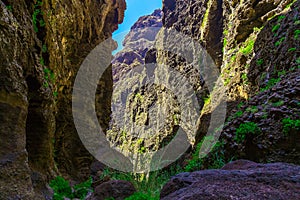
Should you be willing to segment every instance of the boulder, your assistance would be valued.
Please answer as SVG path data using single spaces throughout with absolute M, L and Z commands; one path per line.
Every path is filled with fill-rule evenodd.
M 180 199 L 189 200 L 193 200 L 234 199 L 244 200 L 253 199 L 300 199 L 300 166 L 283 163 L 260 164 L 245 160 L 238 160 L 225 165 L 221 170 L 206 170 L 189 173 L 182 173 L 175 176 L 163 187 L 161 194 L 161 200 L 167 200 Z
M 95 188 L 95 191 L 92 197 L 90 197 L 90 200 L 103 200 L 111 198 L 113 198 L 116 200 L 122 200 L 132 195 L 136 190 L 133 185 L 133 184 L 127 181 L 119 180 L 113 180 L 103 183 Z

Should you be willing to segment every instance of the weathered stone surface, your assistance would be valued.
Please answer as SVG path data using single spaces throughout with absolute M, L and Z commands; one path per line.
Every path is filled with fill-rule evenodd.
M 218 0 L 205 0 L 201 1 L 193 0 L 187 2 L 183 0 L 163 0 L 163 10 L 164 14 L 163 23 L 165 27 L 169 28 L 173 28 L 178 31 L 200 42 L 207 50 L 210 55 L 214 60 L 219 67 L 221 65 L 222 45 L 222 28 L 223 24 L 222 15 L 223 10 L 222 7 L 222 1 Z
M 254 49 L 255 55 L 250 64 L 248 76 L 249 80 L 256 90 L 252 90 L 256 93 L 258 89 L 265 88 L 270 80 L 279 78 L 286 79 L 284 76 L 285 75 L 292 72 L 299 71 L 299 60 L 298 60 L 300 55 L 298 50 L 300 47 L 300 38 L 298 33 L 300 28 L 299 18 L 300 10 L 300 1 L 294 3 L 289 12 L 285 12 L 275 17 L 269 21 L 258 35 Z
M 133 184 L 127 181 L 117 180 L 112 180 L 101 184 L 95 188 L 95 191 L 93 195 L 88 199 L 93 200 L 103 200 L 111 198 L 113 198 L 117 200 L 122 200 L 132 195 L 136 190 L 133 185 Z
M 232 115 L 228 118 L 220 137 L 225 143 L 225 153 L 229 161 L 232 157 L 249 159 L 258 162 L 285 162 L 299 164 L 300 156 L 300 147 L 298 144 L 300 139 L 299 132 L 299 128 L 291 127 L 289 133 L 284 133 L 283 128 L 283 120 L 288 118 L 295 120 L 300 118 L 299 105 L 300 94 L 299 69 L 297 62 L 299 55 L 298 50 L 292 51 L 288 49 L 300 49 L 300 41 L 295 36 L 295 31 L 300 28 L 299 24 L 294 22 L 298 20 L 299 12 L 299 2 L 294 4 L 289 12 L 280 15 L 269 21 L 258 35 L 254 47 L 255 55 L 251 61 L 248 76 L 249 78 L 248 85 L 251 89 L 252 97 L 247 100 L 240 108 L 232 107 Z M 241 142 L 237 142 L 235 138 L 237 127 L 246 122 L 254 122 L 262 132 L 255 134 L 245 134 L 245 140 Z M 285 36 L 285 40 L 279 45 L 274 44 Z M 280 23 L 279 29 L 274 33 L 274 27 Z
M 252 87 L 250 87 L 247 75 L 252 73 L 253 69 L 249 68 L 250 63 L 255 55 L 253 47 L 255 43 L 256 48 L 269 48 L 265 46 L 262 47 L 256 39 L 262 27 L 265 26 L 269 19 L 270 18 L 282 12 L 288 12 L 285 8 L 293 0 L 274 0 L 270 1 L 266 0 L 259 1 L 251 0 L 247 1 L 229 0 L 223 0 L 223 18 L 224 22 L 223 35 L 223 60 L 221 70 L 224 84 L 227 88 L 228 101 L 236 101 L 248 99 L 253 93 Z
M 0 4 L 0 22 L 1 26 L 0 35 L 1 46 L 0 53 L 1 70 L 0 81 L 0 163 L 0 199 L 42 199 L 51 196 L 46 185 L 58 172 L 57 166 L 62 173 L 75 179 L 79 179 L 87 176 L 89 172 L 90 157 L 78 138 L 72 119 L 71 104 L 72 85 L 79 66 L 87 54 L 100 42 L 109 37 L 123 19 L 126 5 L 124 0 L 110 1 L 42 1 L 20 1 L 2 0 Z M 110 111 L 110 98 L 108 94 L 101 102 L 99 112 L 109 115 Z M 112 79 L 111 70 L 108 69 L 107 74 L 100 82 L 99 87 L 104 87 L 108 89 L 112 87 Z M 107 119 L 99 118 L 100 124 L 105 126 Z
M 155 47 L 159 47 L 160 38 L 163 34 L 161 29 L 162 23 L 162 11 L 156 10 L 153 14 L 140 18 L 131 29 L 124 42 L 125 47 L 120 53 L 116 54 L 113 64 L 113 69 L 114 87 L 113 100 L 114 108 L 125 108 L 122 110 L 115 110 L 112 116 L 111 130 L 107 131 L 107 136 L 113 146 L 118 148 L 130 157 L 133 153 L 141 155 L 140 161 L 144 159 L 144 153 L 152 153 L 166 146 L 174 138 L 175 134 L 178 130 L 180 121 L 188 134 L 188 139 L 193 142 L 194 123 L 189 121 L 196 121 L 197 117 L 193 109 L 195 102 L 188 97 L 194 97 L 193 88 L 199 89 L 200 85 L 200 76 L 194 75 L 195 69 L 190 65 L 186 67 L 183 71 L 180 65 L 174 66 L 180 62 L 184 62 L 184 59 L 178 57 L 175 62 L 169 65 L 178 70 L 177 74 L 167 67 L 155 65 L 157 63 L 162 64 L 156 57 Z M 187 81 L 192 82 L 191 91 L 188 91 Z M 178 116 L 185 116 L 185 121 L 181 118 Z M 121 123 L 123 119 L 128 120 L 124 123 Z M 154 82 L 146 82 L 150 80 Z M 166 40 L 172 38 L 168 37 Z
M 43 68 L 39 64 L 37 59 L 39 55 L 34 48 L 39 42 L 34 36 L 35 34 L 32 28 L 32 23 L 30 14 L 24 1 L 16 2 L 12 1 L 8 2 L 0 1 L 0 22 L 1 26 L 0 35 L 1 46 L 0 53 L 1 70 L 0 99 L 0 139 L 1 143 L 0 148 L 0 199 L 34 199 L 39 195 L 34 195 L 33 184 L 31 178 L 31 169 L 41 174 L 40 179 L 45 183 L 47 176 L 53 176 L 54 163 L 52 155 L 51 138 L 54 133 L 54 116 L 51 98 L 51 90 L 42 87 L 44 81 L 43 74 Z M 8 9 L 9 4 L 13 9 Z
M 290 141 L 299 141 L 298 137 L 293 134 L 286 136 L 282 133 L 282 119 L 289 117 L 293 119 L 299 118 L 298 98 L 298 73 L 288 74 L 297 71 L 297 64 L 299 41 L 295 36 L 295 32 L 298 28 L 297 17 L 299 13 L 297 3 L 290 9 L 285 7 L 293 1 L 288 0 L 284 1 L 194 1 L 186 2 L 179 0 L 165 0 L 163 4 L 163 26 L 170 29 L 174 29 L 198 41 L 207 49 L 218 66 L 221 66 L 221 75 L 223 80 L 228 98 L 228 119 L 221 137 L 225 143 L 226 155 L 229 161 L 232 157 L 250 159 L 256 161 L 265 162 L 272 161 L 297 162 L 299 147 Z M 116 82 L 121 75 L 142 63 L 151 63 L 167 64 L 185 76 L 194 87 L 201 108 L 203 104 L 203 98 L 207 96 L 207 86 L 204 79 L 200 77 L 199 72 L 182 57 L 163 50 L 163 43 L 169 39 L 176 40 L 175 36 L 155 43 L 155 48 L 148 51 L 144 57 L 145 51 L 129 51 L 121 53 L 115 58 L 117 64 L 122 67 L 114 69 L 115 78 Z M 237 144 L 234 138 L 236 130 L 242 122 L 255 122 L 263 132 L 254 139 L 250 134 L 242 144 Z M 147 110 L 147 105 L 152 105 L 152 101 L 143 101 L 151 96 L 143 90 L 140 94 L 136 91 L 137 97 L 131 97 L 133 111 L 136 107 L 135 114 L 141 120 L 141 124 L 147 123 L 149 118 L 142 110 Z M 211 118 L 212 108 L 208 102 L 202 111 L 198 133 L 196 139 L 197 143 L 207 132 Z M 282 85 L 257 95 L 258 87 L 265 87 L 271 78 L 278 78 L 277 73 L 280 69 Z M 133 34 L 129 34 L 125 42 L 131 49 L 135 48 L 140 44 L 139 40 L 147 35 L 145 30 L 140 38 Z M 147 21 L 155 16 L 142 17 L 134 27 L 156 26 Z M 229 117 L 239 110 L 235 107 L 241 99 L 248 100 L 242 108 L 240 116 Z M 121 137 L 119 132 L 119 138 L 117 134 L 111 134 L 115 145 L 128 141 L 128 137 Z M 148 149 L 153 146 L 141 142 L 136 149 L 141 151 L 144 146 Z M 284 37 L 286 38 L 277 49 L 269 43 L 274 44 Z M 278 33 L 274 33 L 273 29 L 276 24 L 281 23 Z M 265 75 L 259 84 L 256 78 L 258 74 Z M 261 65 L 257 64 L 259 59 L 268 60 L 266 64 Z M 272 20 L 268 19 L 280 12 L 283 18 L 276 17 Z M 214 88 L 214 93 L 223 92 L 220 88 Z M 138 80 L 132 78 L 127 84 Z M 170 110 L 176 110 L 176 107 L 170 106 Z M 256 107 L 257 111 L 253 112 L 252 107 Z M 167 72 L 160 72 L 164 74 L 167 78 Z M 163 93 L 156 88 L 158 94 Z M 270 96 L 280 96 L 275 98 Z
M 183 173 L 175 176 L 163 187 L 161 194 L 161 199 L 164 200 L 183 199 L 192 200 L 235 199 L 276 199 L 280 200 L 289 199 L 300 199 L 300 172 L 299 174 L 300 167 L 298 166 L 281 163 L 265 164 L 258 164 L 250 161 L 240 160 L 241 161 L 236 161 L 225 166 L 220 170 L 207 170 L 189 173 Z
M 299 77 L 299 72 L 295 72 L 284 76 L 281 81 L 272 88 L 266 91 L 261 92 L 252 98 L 244 105 L 239 110 L 243 113 L 241 116 L 233 118 L 224 126 L 221 137 L 225 143 L 225 154 L 229 157 L 243 158 L 252 160 L 258 162 L 284 162 L 300 164 L 300 147 L 299 142 L 300 140 L 299 131 L 296 127 L 292 127 L 288 133 L 284 133 L 282 120 L 288 118 L 295 120 L 300 118 L 299 103 L 300 86 Z M 241 142 L 237 142 L 235 139 L 236 129 L 244 122 L 254 122 L 262 132 L 254 134 L 250 133 L 245 135 L 245 140 Z M 238 109 L 234 109 L 237 113 Z
M 155 38 L 162 26 L 162 11 L 159 9 L 154 11 L 151 15 L 144 16 L 139 18 L 137 22 L 132 26 L 130 32 L 126 36 L 123 42 L 124 48 L 114 56 L 113 65 L 113 79 L 116 83 L 120 78 L 120 77 L 133 68 L 139 65 L 145 63 L 145 58 L 146 54 L 150 49 L 154 47 Z
M 162 10 L 156 10 L 150 15 L 142 17 L 132 26 L 131 30 L 126 37 L 124 41 L 124 49 L 115 55 L 113 62 L 113 74 L 114 88 L 113 97 L 114 108 L 126 108 L 125 112 L 118 110 L 113 113 L 111 125 L 110 129 L 107 133 L 107 137 L 110 141 L 112 145 L 123 151 L 126 155 L 129 153 L 139 153 L 141 154 L 159 150 L 173 138 L 173 134 L 178 128 L 179 119 L 176 117 L 179 115 L 178 102 L 176 102 L 174 95 L 167 87 L 153 83 L 145 84 L 149 77 L 149 73 L 152 74 L 150 65 L 144 66 L 148 61 L 147 52 L 155 46 L 156 37 L 162 26 Z M 118 121 L 123 119 L 124 114 L 129 118 L 129 122 L 122 124 Z M 136 125 L 146 128 L 141 131 L 135 129 Z M 139 74 L 149 72 L 147 78 Z M 158 74 L 165 74 L 167 73 L 155 71 Z M 147 127 L 150 124 L 151 128 Z M 164 118 L 161 116 L 167 116 Z
M 46 35 L 45 40 L 49 50 L 49 68 L 52 69 L 57 76 L 55 84 L 55 88 L 58 92 L 57 100 L 56 129 L 55 140 L 56 160 L 59 164 L 58 166 L 61 171 L 74 177 L 77 177 L 82 180 L 86 178 L 89 174 L 89 168 L 92 159 L 81 142 L 78 136 L 73 122 L 72 113 L 72 88 L 78 70 L 83 60 L 90 52 L 95 47 L 101 42 L 110 37 L 113 31 L 117 29 L 118 23 L 123 22 L 124 11 L 126 7 L 124 0 L 110 1 L 88 1 L 84 2 L 78 1 L 74 2 L 69 0 L 67 1 L 46 2 L 43 9 L 52 13 L 46 19 Z M 103 130 L 107 129 L 109 121 L 112 84 L 111 68 L 108 68 L 100 80 L 97 92 L 96 107 L 99 122 Z

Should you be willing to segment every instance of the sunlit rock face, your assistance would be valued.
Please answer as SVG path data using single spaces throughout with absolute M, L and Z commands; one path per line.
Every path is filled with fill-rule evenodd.
M 124 49 L 115 55 L 113 62 L 113 73 L 114 89 L 112 97 L 112 118 L 109 131 L 107 131 L 107 137 L 110 141 L 111 145 L 128 155 L 136 153 L 148 153 L 157 150 L 167 144 L 169 139 L 173 137 L 172 135 L 176 130 L 179 121 L 178 117 L 180 113 L 174 94 L 165 87 L 154 83 L 145 84 L 147 77 L 147 70 L 150 71 L 153 66 L 145 66 L 145 58 L 148 51 L 154 47 L 156 37 L 162 26 L 162 10 L 155 10 L 153 14 L 141 17 L 131 28 L 123 43 Z
M 148 16 L 140 17 L 138 21 L 132 26 L 130 32 L 126 36 L 123 42 L 124 49 L 119 52 L 115 55 L 113 62 L 112 60 L 113 66 L 113 77 L 114 83 L 125 73 L 129 70 L 140 64 L 145 64 L 145 58 L 146 54 L 150 49 L 154 47 L 155 39 L 157 34 L 160 30 L 162 26 L 162 11 L 159 9 L 154 11 L 154 13 Z
M 179 124 L 182 120 L 180 116 L 183 115 L 188 116 L 189 109 L 183 110 L 180 106 L 185 103 L 184 101 L 188 91 L 184 88 L 188 82 L 186 78 L 181 78 L 179 73 L 175 73 L 175 70 L 171 68 L 159 67 L 155 55 L 156 49 L 160 43 L 157 37 L 162 30 L 162 10 L 155 10 L 154 13 L 148 16 L 141 17 L 132 27 L 124 42 L 124 49 L 115 56 L 113 63 L 113 73 L 114 89 L 112 97 L 112 120 L 110 125 L 110 129 L 107 133 L 107 137 L 110 141 L 111 145 L 129 157 L 138 154 L 137 165 L 142 165 L 141 161 L 146 157 L 168 145 L 175 135 L 179 128 Z M 175 89 L 171 85 L 180 87 Z M 187 100 L 191 104 L 195 102 Z M 194 113 L 193 117 L 196 118 Z
M 193 52 L 197 50 L 190 45 L 191 42 L 195 42 L 192 37 L 186 37 L 180 31 L 177 37 L 175 32 L 164 29 L 162 21 L 163 18 L 162 11 L 156 10 L 152 15 L 141 17 L 136 24 L 134 24 L 124 42 L 124 49 L 115 56 L 113 63 L 113 72 L 114 88 L 112 100 L 112 119 L 107 136 L 114 147 L 128 155 L 135 154 L 143 155 L 148 153 L 150 154 L 161 149 L 170 143 L 176 134 L 180 127 L 187 133 L 184 138 L 189 144 L 193 144 L 197 127 L 196 123 L 199 117 L 200 111 L 203 105 L 203 95 L 206 91 L 202 88 L 204 82 L 196 66 L 193 66 L 196 62 L 188 60 L 179 55 L 178 50 L 191 52 L 188 59 L 196 60 Z M 185 153 L 185 149 L 180 153 Z

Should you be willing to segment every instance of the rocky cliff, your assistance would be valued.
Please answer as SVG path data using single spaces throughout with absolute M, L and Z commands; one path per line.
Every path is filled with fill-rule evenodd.
M 86 177 L 89 171 L 90 156 L 81 143 L 74 127 L 71 110 L 71 97 L 73 81 L 82 61 L 93 48 L 102 41 L 111 36 L 123 19 L 126 6 L 124 0 L 110 1 L 43 1 L 39 0 L 31 1 L 20 1 L 2 0 L 0 4 L 1 8 L 0 17 L 1 58 L 0 119 L 0 199 L 42 199 L 46 196 L 50 197 L 45 184 L 60 172 L 75 179 Z M 111 70 L 107 70 L 106 80 L 100 80 L 99 88 L 104 87 L 108 90 L 112 87 Z M 110 111 L 110 96 L 103 100 L 98 111 L 109 115 Z M 107 119 L 98 119 L 102 125 L 108 124 Z
M 291 0 L 189 0 L 163 0 L 163 10 L 157 10 L 151 15 L 142 17 L 132 27 L 124 42 L 124 49 L 115 56 L 112 67 L 108 68 L 97 85 L 96 108 L 99 122 L 112 146 L 131 154 L 144 155 L 163 148 L 174 139 L 177 131 L 184 127 L 188 134 L 177 145 L 175 149 L 180 149 L 187 140 L 193 145 L 192 151 L 186 151 L 186 156 L 176 163 L 185 171 L 219 168 L 229 161 L 242 158 L 257 162 L 282 162 L 300 164 L 300 121 L 300 87 L 299 83 L 300 47 L 300 2 Z M 90 165 L 93 159 L 81 143 L 72 119 L 72 89 L 76 75 L 83 60 L 93 48 L 109 37 L 122 21 L 126 5 L 124 0 L 105 1 L 47 0 L 24 1 L 0 0 L 1 79 L 0 94 L 0 199 L 50 199 L 52 195 L 46 184 L 58 174 L 75 181 L 86 179 L 90 172 Z M 299 167 L 282 163 L 262 165 L 243 161 L 239 169 L 227 164 L 223 170 L 211 170 L 176 175 L 164 188 L 161 195 L 163 199 L 195 198 L 194 194 L 212 198 L 285 198 L 284 194 L 293 200 L 299 197 Z M 133 185 L 113 180 L 104 184 L 105 192 L 100 184 L 93 197 L 102 199 L 112 194 L 115 198 L 128 196 L 136 191 Z M 207 135 L 211 122 L 218 121 L 213 113 L 222 109 L 213 102 L 214 97 L 223 98 L 222 93 L 226 96 L 225 124 Z M 202 141 L 212 141 L 220 140 L 205 158 L 198 157 Z M 225 182 L 234 187 L 244 187 L 242 194 L 224 186 Z M 157 64 L 170 66 L 170 70 L 160 68 L 152 69 Z M 119 194 L 124 184 L 127 191 L 126 195 Z M 208 192 L 202 191 L 203 181 L 207 187 Z M 209 180 L 202 177 L 208 175 L 214 178 Z M 93 172 L 99 176 L 97 165 Z M 274 180 L 281 183 L 269 185 Z M 198 109 L 199 113 L 194 113 L 193 107 Z M 142 132 L 138 127 L 146 127 Z M 139 135 L 140 131 L 147 135 Z
M 212 168 L 219 168 L 229 161 L 242 158 L 261 163 L 280 162 L 299 164 L 300 149 L 298 144 L 300 128 L 299 115 L 299 19 L 299 1 L 286 0 L 282 1 L 228 1 L 210 0 L 204 1 L 163 0 L 163 11 L 162 25 L 164 29 L 159 31 L 152 49 L 146 48 L 146 52 L 130 54 L 120 53 L 116 59 L 118 66 L 124 61 L 124 68 L 116 68 L 115 74 L 119 73 L 118 69 L 132 70 L 135 66 L 145 63 L 155 63 L 168 65 L 180 73 L 177 82 L 183 77 L 193 86 L 199 105 L 202 109 L 196 137 L 190 159 L 178 163 L 183 166 L 185 171 L 191 171 Z M 263 192 L 251 195 L 256 189 L 246 185 L 245 196 L 236 194 L 228 188 L 219 187 L 209 180 L 205 180 L 201 177 L 208 174 L 216 177 L 216 183 L 219 176 L 227 175 L 236 181 L 234 173 L 219 170 L 198 172 L 194 174 L 181 174 L 173 178 L 166 186 L 161 197 L 165 199 L 177 199 L 184 198 L 197 199 L 196 196 L 207 195 L 207 199 L 218 198 L 229 198 L 213 192 L 200 191 L 201 181 L 205 181 L 209 186 L 207 190 L 214 188 L 219 191 L 228 190 L 235 198 L 262 198 L 266 195 L 271 198 L 277 196 L 277 189 L 282 190 L 284 194 L 298 199 L 299 195 L 282 188 L 278 188 L 267 194 Z M 181 42 L 175 35 L 168 34 L 173 30 L 201 44 L 211 57 L 217 68 L 209 70 L 209 75 L 221 77 L 222 86 L 218 85 L 215 78 L 210 84 L 195 63 L 189 63 L 188 57 L 184 57 L 176 52 L 190 51 L 196 54 L 198 49 Z M 131 97 L 132 108 L 137 108 L 133 114 L 139 116 L 138 120 L 143 125 L 147 124 L 148 115 L 147 110 L 152 103 L 147 101 L 152 97 L 145 94 L 154 90 L 144 88 Z M 216 120 L 213 115 L 214 110 L 218 112 L 220 108 L 213 105 L 213 96 L 220 96 L 225 93 L 227 107 L 224 126 L 216 127 L 214 131 L 207 135 L 211 122 Z M 237 176 L 249 178 L 249 184 L 253 183 L 258 184 L 259 180 L 248 174 L 255 174 L 258 168 L 277 171 L 281 164 L 273 164 L 250 169 Z M 197 158 L 203 140 L 212 141 L 219 136 L 219 142 L 212 147 L 212 152 L 203 158 Z M 180 104 L 174 106 L 170 100 L 169 108 L 178 109 L 178 121 L 182 126 Z M 138 145 L 137 152 L 145 146 L 149 149 L 144 140 Z M 137 42 L 131 48 L 143 47 L 143 43 Z M 160 72 L 169 81 L 168 72 Z M 278 174 L 272 172 L 271 176 L 276 179 Z M 296 191 L 299 186 L 296 184 L 292 186 Z M 174 41 L 173 46 L 168 47 L 170 41 Z M 267 187 L 267 181 L 260 187 Z M 163 92 L 158 88 L 154 88 L 159 93 Z M 127 141 L 126 133 L 122 141 Z M 287 174 L 294 170 L 286 170 Z M 126 63 L 135 63 L 131 66 Z M 198 51 L 201 56 L 203 51 Z M 234 180 L 229 182 L 234 185 Z M 190 47 L 187 51 L 186 45 Z M 293 175 L 288 175 L 292 179 Z
M 259 14 L 258 22 L 263 23 L 259 28 L 255 27 L 248 34 L 248 36 L 244 36 L 246 27 L 239 31 L 244 34 L 238 34 L 238 30 L 224 28 L 224 61 L 221 72 L 224 79 L 224 83 L 227 87 L 229 105 L 235 104 L 235 108 L 229 107 L 229 116 L 220 137 L 224 139 L 225 153 L 228 157 L 244 158 L 259 162 L 269 162 L 280 161 L 299 164 L 299 146 L 293 141 L 299 141 L 299 125 L 297 125 L 299 117 L 299 82 L 297 77 L 299 77 L 299 62 L 297 61 L 299 57 L 299 39 L 297 33 L 299 29 L 299 2 L 297 2 L 290 7 L 291 2 L 279 1 L 274 1 L 271 5 L 267 6 L 269 2 L 260 1 L 257 5 L 252 4 L 252 8 L 257 6 L 257 11 L 247 11 L 247 3 L 235 6 L 241 7 L 248 13 L 254 12 Z M 236 34 L 234 44 L 229 45 L 227 37 L 234 32 Z M 255 22 L 251 23 L 254 18 L 250 16 L 249 21 L 242 22 L 247 26 L 256 24 Z M 262 9 L 258 5 L 267 7 Z M 237 99 L 243 99 L 241 102 Z
M 221 134 L 221 138 L 226 135 L 225 143 L 228 144 L 227 148 L 231 149 L 233 144 L 228 145 L 229 137 L 234 138 L 236 132 L 243 122 L 254 123 L 262 130 L 263 134 L 256 137 L 258 144 L 254 145 L 252 139 L 247 137 L 243 147 L 247 143 L 247 156 L 241 151 L 232 150 L 228 155 L 234 152 L 240 152 L 246 158 L 258 161 L 296 161 L 293 156 L 297 157 L 298 147 L 293 143 L 287 142 L 283 135 L 283 120 L 289 118 L 293 120 L 299 119 L 298 96 L 299 85 L 295 79 L 299 74 L 297 60 L 299 56 L 298 50 L 299 40 L 297 33 L 299 28 L 298 17 L 298 2 L 291 7 L 293 1 L 245 1 L 241 2 L 235 1 L 192 1 L 188 3 L 178 0 L 165 0 L 163 8 L 164 15 L 163 24 L 166 28 L 175 30 L 200 42 L 213 59 L 218 67 L 224 87 L 216 87 L 212 90 L 201 93 L 200 98 L 209 98 L 202 111 L 196 141 L 200 141 L 207 133 L 211 118 L 211 114 L 214 110 L 210 103 L 213 94 L 220 95 L 225 91 L 227 98 L 227 122 L 224 130 Z M 188 68 L 186 63 L 181 61 L 178 56 L 162 51 L 156 51 L 156 62 L 166 63 L 180 70 L 180 66 Z M 276 88 L 277 84 L 281 91 L 284 87 L 291 92 L 283 91 L 280 95 L 287 94 L 289 96 L 280 98 Z M 275 156 L 275 149 L 271 149 L 274 144 L 279 152 L 286 152 L 285 156 Z M 237 105 L 242 99 L 243 110 L 238 109 Z M 291 133 L 289 141 L 298 141 Z M 285 145 L 285 150 L 281 149 L 281 140 Z M 262 140 L 268 143 L 267 147 L 261 144 Z M 274 137 L 278 139 L 270 141 L 268 137 Z M 277 96 L 280 99 L 272 100 L 273 96 Z M 207 88 L 207 82 L 201 88 Z M 293 159 L 289 159 L 289 151 Z M 258 120 L 259 116 L 266 119 Z M 271 124 L 278 124 L 274 128 Z M 236 124 L 234 128 L 232 122 Z M 267 151 L 269 153 L 261 153 Z
M 203 107 L 197 129 L 196 140 L 191 142 L 196 144 L 205 138 L 212 119 L 212 113 L 216 110 L 212 103 L 212 96 L 219 96 L 224 92 L 227 98 L 226 122 L 223 131 L 216 134 L 222 127 L 218 127 L 213 135 L 221 135 L 221 150 L 225 160 L 229 161 L 233 158 L 244 158 L 259 162 L 281 161 L 290 162 L 297 162 L 299 147 L 293 141 L 299 141 L 298 135 L 293 133 L 300 130 L 296 127 L 291 127 L 290 134 L 284 133 L 285 123 L 296 123 L 299 117 L 298 98 L 299 85 L 297 79 L 299 71 L 297 62 L 299 45 L 298 32 L 298 10 L 297 3 L 292 6 L 295 1 L 247 1 L 243 2 L 231 1 L 196 1 L 164 0 L 162 14 L 156 10 L 152 15 L 141 17 L 124 40 L 124 50 L 117 54 L 114 60 L 113 75 L 115 84 L 124 76 L 126 80 L 124 84 L 117 84 L 114 91 L 116 96 L 125 94 L 120 92 L 130 86 L 132 90 L 137 81 L 141 84 L 145 79 L 133 76 L 125 77 L 126 73 L 138 66 L 149 63 L 157 63 L 167 65 L 179 72 L 192 86 L 196 94 L 200 109 Z M 141 152 L 157 150 L 170 142 L 178 128 L 182 115 L 178 100 L 173 97 L 167 100 L 168 106 L 167 112 L 174 116 L 177 123 L 174 123 L 174 117 L 165 121 L 167 131 L 156 138 L 156 142 L 149 140 L 138 140 L 138 135 L 130 136 L 131 126 L 121 129 L 113 124 L 108 135 L 113 144 L 127 150 Z M 132 112 L 132 122 L 147 126 L 152 117 L 149 108 L 155 104 L 153 100 L 166 99 L 163 94 L 167 90 L 151 85 L 146 85 L 133 91 L 135 95 L 127 99 L 130 103 L 129 108 L 124 112 Z M 196 41 L 204 47 L 216 65 L 215 69 L 209 68 L 209 74 L 204 74 L 180 55 L 175 53 L 178 49 L 182 52 L 186 51 L 186 47 L 169 32 L 174 30 L 183 35 Z M 216 82 L 207 83 L 207 75 L 214 76 L 219 74 L 223 87 L 213 86 Z M 204 169 L 211 164 L 213 158 L 208 157 L 203 165 Z M 169 80 L 168 72 L 158 70 L 158 74 L 163 74 L 165 80 Z M 172 41 L 176 41 L 171 48 L 167 47 Z M 122 107 L 128 106 L 124 101 Z M 117 114 L 116 118 L 124 117 Z M 191 47 L 191 51 L 196 50 Z M 170 112 L 175 109 L 175 113 Z M 164 30 L 160 29 L 162 25 Z

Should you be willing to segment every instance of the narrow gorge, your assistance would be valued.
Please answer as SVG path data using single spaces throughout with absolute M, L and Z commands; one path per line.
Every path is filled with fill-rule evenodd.
M 0 200 L 82 199 L 97 200 L 128 200 L 185 199 L 189 200 L 240 199 L 300 199 L 300 0 L 162 0 L 163 6 L 149 15 L 141 16 L 125 37 L 122 50 L 112 55 L 118 44 L 110 39 L 126 16 L 126 0 L 41 0 L 27 1 L 0 0 L 0 45 Z M 105 54 L 98 55 L 111 61 L 99 80 L 92 108 L 110 147 L 128 159 L 119 161 L 125 166 L 131 160 L 130 170 L 120 171 L 97 158 L 84 143 L 75 123 L 74 114 L 74 86 L 83 63 L 88 63 L 88 55 L 106 41 Z M 89 106 L 82 105 L 83 109 L 89 110 Z M 89 76 L 85 81 L 89 84 Z

